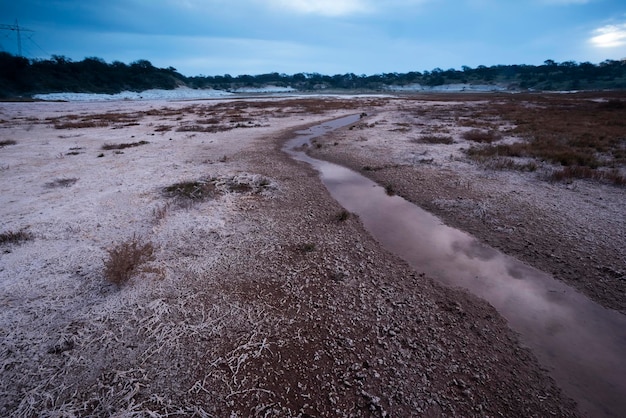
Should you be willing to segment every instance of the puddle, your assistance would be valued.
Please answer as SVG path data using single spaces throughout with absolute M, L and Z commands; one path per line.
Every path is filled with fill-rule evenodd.
M 323 182 L 333 197 L 347 210 L 358 215 L 369 232 L 384 247 L 409 262 L 414 269 L 453 287 L 461 287 L 486 300 L 506 318 L 510 327 L 520 335 L 523 344 L 528 346 L 566 394 L 576 400 L 582 413 L 594 417 L 626 417 L 626 316 L 602 307 L 570 287 L 546 274 L 479 242 L 470 235 L 445 225 L 436 217 L 400 197 L 387 195 L 384 188 L 358 173 L 341 166 L 309 157 L 300 148 L 314 138 L 339 128 L 355 123 L 360 118 L 355 115 L 328 122 L 303 131 L 285 144 L 284 150 L 295 159 L 309 163 L 317 169 Z

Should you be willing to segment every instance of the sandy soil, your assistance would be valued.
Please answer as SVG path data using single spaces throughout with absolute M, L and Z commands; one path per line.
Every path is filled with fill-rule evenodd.
M 341 208 L 330 198 L 314 171 L 279 151 L 293 130 L 346 114 L 368 112 L 363 127 L 338 132 L 317 152 L 360 168 L 368 164 L 377 169 L 368 173 L 457 225 L 514 254 L 524 256 L 527 241 L 554 230 L 553 249 L 542 245 L 535 265 L 577 271 L 559 251 L 580 251 L 574 244 L 562 250 L 556 243 L 586 237 L 594 241 L 581 256 L 611 255 L 625 239 L 619 223 L 623 191 L 583 184 L 553 185 L 515 174 L 485 172 L 457 157 L 459 145 L 421 148 L 388 127 L 403 116 L 396 101 L 378 98 L 180 102 L 50 103 L 11 103 L 0 106 L 0 139 L 17 142 L 0 148 L 0 233 L 24 231 L 32 238 L 20 243 L 0 243 L 0 414 L 20 416 L 518 416 L 578 416 L 575 403 L 564 396 L 490 305 L 461 291 L 447 289 L 411 270 L 404 262 L 382 250 L 354 216 L 340 221 Z M 137 268 L 129 282 L 119 287 L 106 280 L 104 265 L 110 249 L 135 237 L 154 246 L 153 260 Z M 215 186 L 211 198 L 188 200 L 163 192 L 173 184 L 201 180 Z M 583 263 L 623 271 L 623 265 L 596 259 Z M 138 144 L 118 150 L 102 150 L 104 144 Z M 554 209 L 554 196 L 573 196 Z M 582 212 L 590 217 L 585 226 L 573 216 Z

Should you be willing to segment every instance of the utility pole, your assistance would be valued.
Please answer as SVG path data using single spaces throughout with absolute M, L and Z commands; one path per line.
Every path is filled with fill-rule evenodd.
M 24 32 L 34 32 L 33 30 L 27 29 L 19 26 L 17 18 L 14 25 L 12 25 L 0 24 L 0 30 L 6 30 L 15 31 L 17 35 L 18 56 L 22 57 L 22 52 L 21 33 Z

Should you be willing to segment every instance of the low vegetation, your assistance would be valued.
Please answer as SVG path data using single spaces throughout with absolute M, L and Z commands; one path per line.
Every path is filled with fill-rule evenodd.
M 18 231 L 7 231 L 0 233 L 0 244 L 18 244 L 32 239 L 32 234 L 23 230 Z
M 488 140 L 476 141 L 482 144 L 472 146 L 465 151 L 469 157 L 493 168 L 533 171 L 542 163 L 557 167 L 549 177 L 555 181 L 578 178 L 593 179 L 618 185 L 624 185 L 623 171 L 626 167 L 626 107 L 621 99 L 613 97 L 619 93 L 605 93 L 608 98 L 599 101 L 590 94 L 573 97 L 547 96 L 527 97 L 523 99 L 507 99 L 493 102 L 488 106 L 455 110 L 482 122 L 488 127 L 479 131 L 487 132 L 489 126 L 511 124 L 506 134 L 519 139 L 515 142 L 497 143 Z
M 336 216 L 336 220 L 340 222 L 343 222 L 349 219 L 351 215 L 352 214 L 348 211 L 344 209 L 342 209 Z
M 144 140 L 140 141 L 131 143 L 124 143 L 112 144 L 108 143 L 103 145 L 101 148 L 103 150 L 121 150 L 129 148 L 136 147 L 143 145 L 149 144 L 149 142 Z
M 181 182 L 165 187 L 163 191 L 167 196 L 187 200 L 203 200 L 215 197 L 217 195 L 217 191 L 215 183 L 215 179 L 211 178 L 210 179 L 191 181 L 187 181 Z
M 79 179 L 77 178 L 59 178 L 45 184 L 46 188 L 50 188 L 69 187 L 75 184 Z
M 108 113 L 81 115 L 76 115 L 72 114 L 59 117 L 48 117 L 45 122 L 51 123 L 57 129 L 72 129 L 112 127 L 121 128 L 131 126 L 135 126 L 139 124 L 138 120 L 144 116 L 140 113 L 129 113 L 109 112 Z
M 568 166 L 553 172 L 549 177 L 552 181 L 566 181 L 574 179 L 590 179 L 610 183 L 617 186 L 626 186 L 626 176 L 621 175 L 619 171 L 614 169 L 606 171 L 595 170 L 588 167 L 572 166 Z
M 316 244 L 314 243 L 303 243 L 299 245 L 298 244 L 297 250 L 303 253 L 309 253 L 315 251 L 316 247 Z
M 134 236 L 132 238 L 108 250 L 108 257 L 104 263 L 104 275 L 107 280 L 116 285 L 121 286 L 127 282 L 140 269 L 141 265 L 153 260 L 154 247 L 152 243 L 148 242 L 142 242 L 138 237 Z
M 0 140 L 0 148 L 1 148 L 5 146 L 12 145 L 16 145 L 17 143 L 17 141 L 13 140 Z
M 479 143 L 491 143 L 497 141 L 501 139 L 501 135 L 496 131 L 488 131 L 477 129 L 473 129 L 463 133 L 462 137 L 466 140 Z
M 497 157 L 495 158 L 491 158 L 484 161 L 483 165 L 487 168 L 495 170 L 499 170 L 522 171 L 533 172 L 537 170 L 538 166 L 536 162 L 532 161 L 522 162 L 517 161 L 513 158 L 501 157 Z
M 411 142 L 417 143 L 436 144 L 442 144 L 449 145 L 454 143 L 453 137 L 448 135 L 422 135 L 417 138 L 412 139 Z

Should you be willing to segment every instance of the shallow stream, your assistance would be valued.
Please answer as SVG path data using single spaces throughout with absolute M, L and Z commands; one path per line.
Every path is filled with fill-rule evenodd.
M 383 247 L 407 261 L 414 269 L 453 287 L 461 287 L 486 300 L 504 316 L 513 330 L 520 334 L 521 341 L 532 350 L 538 359 L 568 396 L 576 400 L 583 414 L 594 417 L 626 417 L 626 316 L 604 308 L 553 277 L 481 243 L 468 234 L 445 225 L 436 217 L 398 196 L 389 196 L 384 188 L 358 173 L 338 165 L 312 158 L 305 154 L 304 149 L 315 138 L 359 121 L 358 114 L 323 123 L 300 132 L 285 144 L 284 150 L 294 158 L 312 165 L 318 171 L 323 182 L 333 197 L 347 210 L 359 216 L 366 229 Z

